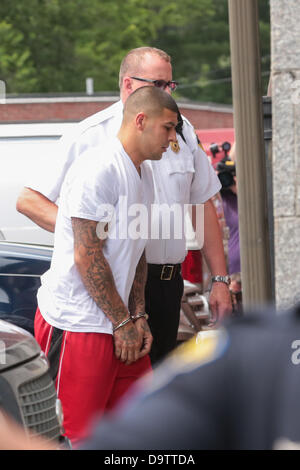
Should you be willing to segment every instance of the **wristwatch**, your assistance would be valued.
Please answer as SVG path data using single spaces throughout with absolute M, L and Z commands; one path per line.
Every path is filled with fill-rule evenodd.
M 229 286 L 231 282 L 231 280 L 229 276 L 228 275 L 224 276 L 218 275 L 217 276 L 213 276 L 211 280 L 213 281 L 211 282 L 222 282 L 228 285 Z

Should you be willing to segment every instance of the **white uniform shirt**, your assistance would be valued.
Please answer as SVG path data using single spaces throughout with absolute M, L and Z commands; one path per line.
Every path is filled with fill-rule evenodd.
M 183 133 L 186 143 L 177 135 L 180 150 L 177 154 L 169 147 L 160 161 L 150 162 L 152 168 L 155 188 L 155 206 L 166 204 L 170 206 L 175 203 L 180 205 L 182 215 L 184 204 L 200 204 L 205 202 L 218 192 L 221 187 L 219 180 L 205 153 L 198 144 L 195 132 L 192 125 L 183 116 Z M 28 187 L 40 192 L 53 201 L 56 201 L 59 196 L 62 183 L 67 170 L 73 161 L 86 150 L 91 147 L 99 146 L 100 151 L 106 141 L 118 133 L 122 120 L 123 103 L 120 101 L 84 120 L 75 126 L 73 131 L 61 139 L 61 150 L 49 169 L 39 172 L 39 181 L 29 181 Z M 146 252 L 147 262 L 157 264 L 174 264 L 181 263 L 186 255 L 186 242 L 183 228 L 182 235 L 179 239 L 172 236 L 172 229 L 170 238 L 156 239 L 157 234 L 148 242 Z M 161 227 L 164 217 L 160 215 L 160 221 L 155 220 L 156 210 L 153 221 L 155 227 Z M 40 174 L 45 174 L 45 178 L 41 178 Z
M 155 264 L 175 264 L 183 262 L 186 255 L 186 246 L 184 220 L 184 206 L 204 203 L 219 191 L 221 187 L 219 180 L 205 153 L 198 144 L 194 129 L 184 117 L 183 134 L 187 143 L 177 134 L 178 145 L 180 150 L 176 153 L 169 147 L 160 161 L 150 162 L 155 185 L 155 202 L 159 205 L 173 206 L 175 214 L 177 209 L 179 225 L 181 220 L 181 230 L 176 229 L 175 224 L 171 224 L 170 238 L 167 238 L 169 232 L 162 229 L 166 216 L 164 210 L 152 211 L 152 227 L 161 227 L 160 238 L 152 237 L 147 244 L 146 251 L 147 262 Z
M 74 263 L 74 237 L 72 227 L 71 216 L 96 221 L 107 221 L 115 216 L 114 232 L 105 241 L 103 253 L 111 269 L 117 290 L 126 307 L 134 278 L 137 264 L 145 248 L 148 233 L 143 237 L 135 239 L 127 236 L 123 229 L 138 218 L 135 213 L 131 217 L 129 208 L 138 203 L 146 207 L 149 213 L 154 194 L 152 173 L 147 161 L 142 164 L 140 177 L 130 158 L 124 150 L 119 140 L 115 138 L 100 149 L 90 149 L 73 164 L 66 176 L 62 189 L 56 225 L 54 251 L 50 269 L 42 277 L 42 284 L 38 292 L 38 305 L 46 321 L 53 326 L 69 331 L 112 333 L 112 324 L 89 294 Z

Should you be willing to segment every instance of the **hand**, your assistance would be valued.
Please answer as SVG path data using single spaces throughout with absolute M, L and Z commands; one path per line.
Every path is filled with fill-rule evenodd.
M 138 360 L 140 356 L 140 351 L 142 347 L 142 343 L 143 339 L 135 324 L 131 321 L 115 331 L 113 336 L 114 340 L 115 350 L 115 355 L 120 361 L 124 362 L 128 365 Z
M 148 354 L 149 354 L 152 345 L 153 339 L 149 326 L 146 319 L 144 318 L 139 318 L 139 319 L 135 321 L 135 324 L 137 329 L 141 335 L 142 337 L 142 348 L 141 348 L 139 357 L 141 358 Z
M 229 288 L 225 283 L 221 282 L 212 282 L 212 288 L 210 294 L 209 300 L 210 308 L 212 312 L 214 320 L 216 318 L 216 323 L 220 323 L 225 318 L 232 314 L 232 303 L 231 296 Z

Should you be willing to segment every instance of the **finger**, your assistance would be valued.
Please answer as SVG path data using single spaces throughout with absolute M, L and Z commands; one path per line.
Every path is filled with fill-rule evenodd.
M 212 317 L 215 320 L 217 318 L 218 314 L 218 309 L 217 302 L 213 301 L 214 302 L 209 302 L 209 306 Z
M 118 348 L 115 348 L 115 355 L 117 359 L 120 359 L 121 357 L 122 350 L 119 346 Z
M 143 346 L 141 350 L 140 349 L 139 357 L 141 358 L 150 353 L 151 348 L 153 340 L 153 338 L 151 334 L 147 336 L 145 336 Z
M 123 347 L 121 353 L 120 358 L 121 362 L 126 362 L 128 358 L 128 351 L 126 347 Z
M 232 312 L 232 303 L 229 304 L 231 305 L 224 303 L 226 304 L 221 304 L 218 309 L 218 313 L 219 319 L 220 322 L 226 319 Z
M 117 359 L 120 359 L 122 351 L 122 347 L 119 341 L 115 339 L 117 338 L 115 336 L 113 337 L 114 341 L 114 349 L 115 355 Z
M 139 341 L 132 350 L 129 358 L 130 362 L 131 363 L 136 362 L 140 357 L 140 352 L 141 344 Z M 127 362 L 128 364 L 128 361 Z
M 131 348 L 127 351 L 127 358 L 126 363 L 127 365 L 131 364 L 136 361 L 135 356 L 135 350 Z
M 139 358 L 142 358 L 148 354 L 149 354 L 151 348 L 146 347 L 146 345 L 144 345 L 144 347 L 140 350 L 139 354 Z
M 210 304 L 209 306 L 210 316 L 209 326 L 213 327 L 218 325 L 219 320 L 219 316 L 218 309 L 214 304 Z
M 134 360 L 135 361 L 137 361 L 140 357 L 140 351 L 142 344 L 141 346 L 139 343 L 138 348 L 135 349 Z

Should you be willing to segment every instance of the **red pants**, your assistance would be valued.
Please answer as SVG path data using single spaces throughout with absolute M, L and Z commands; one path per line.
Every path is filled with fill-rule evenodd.
M 58 372 L 56 380 L 56 388 L 58 397 L 61 401 L 63 406 L 65 434 L 73 443 L 85 437 L 89 431 L 90 424 L 105 411 L 112 409 L 132 384 L 139 378 L 151 369 L 149 355 L 144 357 L 130 365 L 126 365 L 117 359 L 114 354 L 113 335 L 97 333 L 75 333 L 63 330 L 60 352 Z M 35 337 L 47 357 L 50 347 L 53 327 L 46 322 L 37 308 L 35 319 Z
M 186 257 L 182 265 L 182 278 L 193 283 L 202 283 L 203 280 L 202 275 L 202 255 L 200 250 L 189 250 Z

